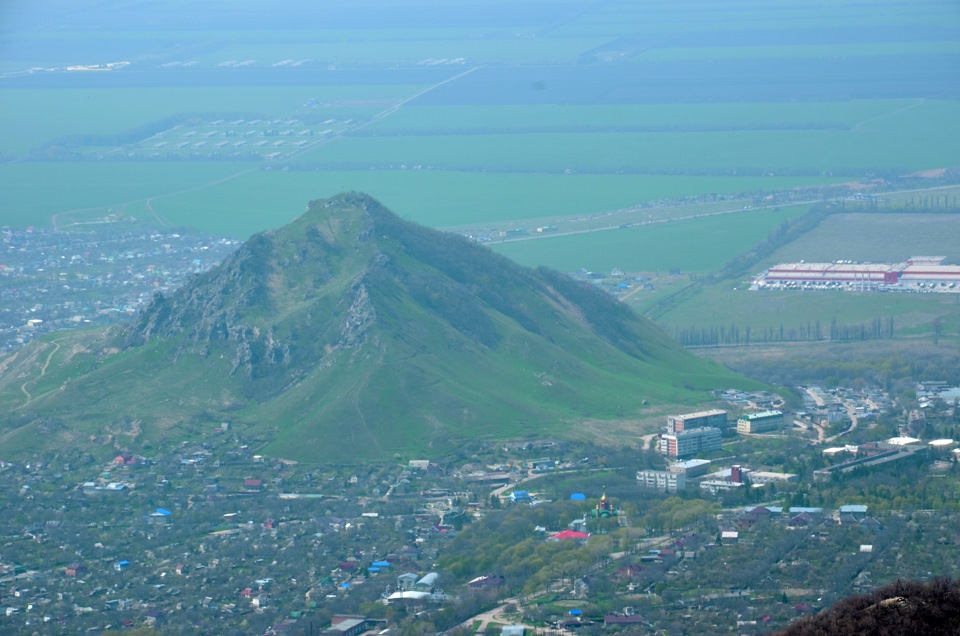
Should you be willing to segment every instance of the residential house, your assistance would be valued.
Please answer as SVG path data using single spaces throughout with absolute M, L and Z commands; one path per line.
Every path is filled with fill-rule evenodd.
M 858 524 L 864 529 L 873 532 L 878 532 L 882 530 L 882 525 L 875 517 L 869 516 L 861 520 Z
M 812 523 L 813 517 L 809 513 L 805 512 L 801 512 L 800 514 L 794 516 L 788 520 L 788 525 L 795 527 L 807 526 Z
M 420 578 L 417 574 L 411 573 L 405 573 L 397 576 L 397 589 L 402 590 L 411 590 L 415 588 L 416 583 Z

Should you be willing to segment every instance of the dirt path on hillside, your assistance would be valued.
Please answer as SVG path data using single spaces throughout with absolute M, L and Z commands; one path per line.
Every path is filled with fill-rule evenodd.
M 51 342 L 54 346 L 53 350 L 49 353 L 44 363 L 41 368 L 39 375 L 31 380 L 26 381 L 21 385 L 20 389 L 26 397 L 26 401 L 22 404 L 13 410 L 18 410 L 24 408 L 34 399 L 27 389 L 27 385 L 38 381 L 43 377 L 44 377 L 54 355 L 59 351 L 60 347 L 59 341 L 56 340 Z

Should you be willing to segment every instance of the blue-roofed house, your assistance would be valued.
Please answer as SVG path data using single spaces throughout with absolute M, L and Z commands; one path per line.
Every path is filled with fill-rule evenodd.
M 157 508 L 155 511 L 147 515 L 148 520 L 155 523 L 164 523 L 168 522 L 172 513 L 168 510 L 163 508 Z

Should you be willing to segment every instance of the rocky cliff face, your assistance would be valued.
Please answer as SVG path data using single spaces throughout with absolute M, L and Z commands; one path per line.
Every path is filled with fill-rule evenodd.
M 288 228 L 255 236 L 217 268 L 198 277 L 169 297 L 158 295 L 125 331 L 122 338 L 125 348 L 141 346 L 151 341 L 175 339 L 180 345 L 179 351 L 205 356 L 228 347 L 232 364 L 231 373 L 257 379 L 291 366 L 317 363 L 316 348 L 299 344 L 331 330 L 340 336 L 326 347 L 327 351 L 358 346 L 377 316 L 362 278 L 363 269 L 350 273 L 356 282 L 328 307 L 315 307 L 330 304 L 332 290 L 327 289 L 347 250 L 354 251 L 372 237 L 372 224 L 362 209 L 341 215 L 310 212 Z M 315 205 L 328 212 L 333 204 L 326 200 Z M 385 256 L 370 259 L 370 265 L 386 262 Z
M 251 318 L 250 313 L 269 313 L 271 304 L 267 286 L 274 274 L 269 242 L 261 236 L 245 244 L 220 267 L 195 279 L 170 297 L 159 295 L 142 311 L 135 322 L 126 329 L 123 339 L 126 347 L 136 347 L 155 339 L 178 339 L 183 349 L 204 356 L 209 354 L 213 345 L 226 342 L 233 350 L 233 373 L 240 372 L 252 377 L 262 365 L 287 365 L 290 361 L 289 347 L 277 338 L 271 325 Z

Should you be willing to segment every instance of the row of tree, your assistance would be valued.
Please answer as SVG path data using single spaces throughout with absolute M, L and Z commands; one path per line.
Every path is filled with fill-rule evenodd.
M 890 339 L 895 336 L 894 317 L 875 317 L 872 321 L 853 324 L 838 324 L 835 318 L 826 329 L 819 320 L 793 327 L 786 327 L 782 324 L 777 327 L 770 326 L 760 329 L 754 329 L 747 325 L 742 328 L 738 325 L 715 325 L 708 327 L 676 327 L 674 333 L 675 339 L 684 347 L 714 347 L 791 342 L 826 341 L 843 342 Z

